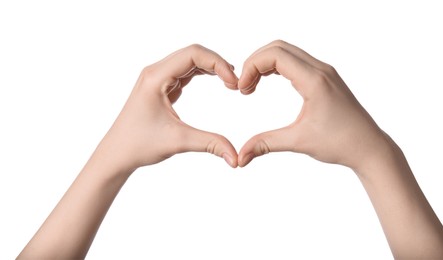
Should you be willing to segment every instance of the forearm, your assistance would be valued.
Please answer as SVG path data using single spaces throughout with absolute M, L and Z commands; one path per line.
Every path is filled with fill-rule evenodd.
M 31 240 L 18 257 L 18 259 L 80 259 L 85 257 L 98 229 L 110 206 L 121 188 L 129 177 L 130 173 L 117 172 L 110 161 L 104 157 L 108 155 L 101 153 L 98 149 L 91 158 L 55 208 L 38 231 Z
M 387 143 L 378 155 L 378 160 L 372 160 L 364 167 L 355 170 L 369 196 L 378 216 L 394 256 L 397 259 L 443 259 L 443 229 L 441 223 L 432 209 L 420 188 L 400 148 L 387 136 Z

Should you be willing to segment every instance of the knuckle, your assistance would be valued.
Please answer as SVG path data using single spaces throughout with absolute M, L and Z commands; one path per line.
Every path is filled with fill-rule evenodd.
M 313 81 L 315 85 L 321 86 L 328 85 L 331 79 L 335 78 L 335 77 L 337 73 L 334 67 L 328 64 L 324 63 L 320 68 L 316 69 L 316 72 L 313 77 Z
M 317 86 L 323 86 L 327 84 L 329 75 L 328 76 L 327 72 L 321 69 L 317 69 L 315 74 L 312 77 L 313 84 Z
M 249 58 L 248 59 L 244 61 L 242 71 L 242 75 L 243 73 L 246 76 L 252 76 L 249 74 L 252 74 L 251 71 L 254 67 L 253 59 Z M 243 79 L 243 75 L 242 76 Z
M 288 43 L 280 39 L 277 39 L 273 41 L 269 44 L 275 46 L 280 46 L 282 47 L 286 45 Z
M 269 50 L 276 59 L 279 59 L 288 54 L 287 49 L 286 51 L 285 47 L 281 46 L 274 46 L 269 49 Z
M 218 144 L 219 144 L 218 140 L 219 138 L 217 137 L 219 136 L 215 137 L 207 144 L 206 148 L 206 152 L 213 154 L 215 154 L 217 150 Z
M 243 63 L 243 69 L 249 67 L 250 67 L 250 66 L 252 63 L 253 57 L 251 56 L 252 57 L 248 57 Z
M 277 45 L 275 45 L 271 47 L 271 50 L 277 53 L 281 53 L 285 52 L 285 48 L 283 46 Z
M 270 148 L 268 144 L 267 145 L 266 141 L 262 140 L 263 141 L 259 142 L 259 147 L 261 155 L 262 154 L 266 154 L 270 153 Z
M 198 52 L 204 49 L 204 47 L 202 45 L 195 43 L 190 45 L 186 48 L 186 49 L 194 53 L 197 52 Z
M 254 153 L 256 156 L 263 155 L 270 153 L 271 151 L 269 144 L 261 137 L 257 136 L 255 138 L 256 145 L 255 146 Z
M 257 70 L 256 68 L 255 61 L 256 61 L 254 57 L 249 57 L 243 62 L 243 66 L 242 73 L 247 75 L 251 77 L 253 77 L 253 76 Z
M 140 75 L 143 77 L 148 77 L 153 73 L 151 72 L 155 69 L 153 69 L 153 65 L 149 65 L 149 66 L 144 67 L 141 72 Z
M 155 70 L 154 65 L 149 65 L 142 69 L 138 80 L 136 84 L 136 88 L 139 89 L 144 89 L 148 88 L 146 86 L 150 85 L 151 82 L 155 75 Z
M 324 66 L 323 71 L 324 69 L 325 73 L 331 76 L 335 75 L 336 73 L 337 75 L 337 72 L 333 66 L 329 64 L 325 63 Z

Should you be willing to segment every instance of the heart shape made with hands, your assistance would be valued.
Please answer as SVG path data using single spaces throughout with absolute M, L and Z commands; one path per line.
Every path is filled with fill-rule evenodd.
M 246 166 L 253 158 L 272 152 L 289 151 L 306 154 L 320 161 L 354 167 L 363 159 L 374 152 L 366 150 L 373 148 L 376 141 L 384 142 L 385 136 L 370 116 L 359 103 L 333 67 L 316 59 L 297 47 L 282 41 L 276 41 L 257 50 L 244 62 L 242 72 L 239 78 L 234 74 L 234 67 L 217 54 L 201 46 L 188 47 L 169 56 L 162 61 L 149 68 L 148 72 L 153 73 L 158 66 L 173 72 L 167 78 L 165 74 L 157 72 L 153 74 L 163 76 L 167 83 L 163 85 L 162 95 L 166 94 L 170 102 L 164 102 L 166 110 L 172 112 L 167 116 L 177 128 L 172 135 L 175 139 L 170 140 L 169 130 L 162 134 L 162 140 L 168 140 L 170 147 L 163 152 L 166 157 L 177 153 L 191 151 L 211 153 L 224 158 L 231 167 Z M 192 127 L 180 120 L 171 105 L 179 98 L 183 88 L 191 81 L 194 76 L 203 74 L 218 75 L 229 89 L 238 90 L 243 94 L 249 95 L 254 92 L 261 78 L 273 74 L 281 75 L 281 79 L 287 80 L 303 99 L 300 112 L 293 122 L 286 126 L 258 134 L 249 139 L 237 153 L 231 142 L 221 135 L 200 130 Z M 251 107 L 245 107 L 253 114 L 258 114 Z M 264 101 L 260 106 L 269 106 L 269 102 Z M 240 125 L 245 122 L 239 122 L 235 125 Z
M 179 77 L 169 86 L 168 96 L 172 104 L 178 99 L 182 92 L 183 87 L 187 85 L 194 76 L 203 74 L 216 75 L 224 82 L 227 88 L 235 90 L 239 90 L 244 94 L 250 94 L 254 92 L 262 76 L 267 76 L 273 74 L 279 74 L 274 63 L 269 64 L 265 66 L 264 70 L 258 70 L 255 64 L 245 62 L 242 75 L 238 79 L 234 72 L 234 67 L 225 61 L 218 61 L 212 64 L 213 67 L 198 66 L 194 60 L 194 65 L 191 70 L 187 71 Z M 238 165 L 242 167 L 246 165 L 255 157 L 274 151 L 279 151 L 280 148 L 271 147 L 264 137 L 274 134 L 279 130 L 274 130 L 255 135 L 245 144 L 238 154 L 227 139 L 220 135 L 216 134 L 214 138 L 220 140 L 210 141 L 206 140 L 202 142 L 209 142 L 205 151 L 215 154 L 224 158 L 228 164 L 234 167 Z M 263 121 L 263 115 L 267 114 L 274 120 L 266 120 L 271 126 L 273 121 L 278 121 L 276 115 L 283 114 L 277 111 L 274 115 L 270 115 L 269 104 L 283 104 L 281 98 L 281 94 L 274 89 L 268 89 L 266 96 L 278 102 L 260 101 L 255 103 L 246 105 L 248 112 L 241 121 L 237 121 L 235 125 L 240 125 L 255 115 L 259 117 L 259 120 Z M 293 95 L 288 95 L 289 91 L 296 92 L 288 86 L 285 98 L 291 97 Z M 284 129 L 280 128 L 282 120 L 280 123 L 270 128 Z M 291 108 L 287 107 L 281 110 L 288 111 L 294 111 L 293 107 Z M 231 95 L 229 105 L 233 108 L 233 98 Z M 197 107 L 194 100 L 193 104 L 184 107 Z M 203 107 L 209 107 L 215 104 L 207 103 Z M 245 105 L 245 101 L 240 101 L 241 107 Z M 204 51 L 210 51 L 200 45 L 198 48 L 203 48 Z M 251 110 L 255 105 L 261 109 L 257 109 Z M 200 91 L 199 96 L 204 96 L 205 98 L 199 100 L 207 99 Z M 238 115 L 238 110 L 230 111 Z M 287 86 L 288 82 L 282 77 L 279 79 L 284 80 Z M 226 107 L 226 104 L 221 104 L 220 107 Z M 199 127 L 199 129 L 209 129 L 205 127 Z M 216 150 L 221 146 L 226 146 L 224 148 Z M 236 77 L 235 84 L 231 81 Z M 293 103 L 287 100 L 286 104 Z M 225 110 L 224 114 L 219 117 L 226 116 Z M 220 95 L 215 99 L 220 100 Z M 271 129 L 267 127 L 262 130 Z M 288 119 L 284 120 L 286 124 Z M 209 113 L 212 117 L 213 113 Z M 199 125 L 195 123 L 191 125 Z M 198 112 L 193 114 L 199 114 Z
M 287 72 L 288 68 L 278 67 L 275 53 L 271 55 L 266 53 L 270 50 L 273 51 L 288 48 L 292 51 L 298 51 L 293 49 L 294 46 L 288 44 L 280 41 L 276 41 L 256 51 L 244 64 L 241 76 L 238 78 L 234 73 L 234 67 L 217 54 L 199 45 L 194 45 L 179 51 L 165 58 L 165 62 L 173 60 L 175 55 L 175 60 L 181 60 L 180 57 L 186 52 L 191 53 L 190 60 L 188 55 L 184 62 L 184 66 L 178 68 L 173 81 L 169 81 L 166 93 L 171 103 L 177 101 L 181 94 L 183 88 L 191 81 L 194 76 L 203 74 L 216 75 L 224 82 L 227 88 L 235 90 L 240 90 L 242 94 L 250 94 L 254 92 L 262 76 L 267 76 L 273 74 L 281 74 L 288 79 Z M 245 166 L 254 158 L 273 151 L 288 151 L 293 150 L 291 146 L 291 135 L 287 135 L 291 125 L 256 135 L 248 140 L 238 154 L 233 146 L 224 136 L 196 129 L 190 126 L 186 131 L 192 134 L 188 134 L 185 142 L 187 147 L 182 151 L 205 151 L 223 157 L 230 166 L 235 167 L 239 166 L 241 167 Z M 175 117 L 181 121 L 176 113 Z M 254 115 L 258 111 L 254 111 Z M 293 79 L 291 82 L 294 85 Z
M 257 134 L 286 126 L 294 121 L 298 114 L 301 108 L 302 102 L 301 98 L 285 78 L 277 76 L 272 76 L 261 79 L 256 91 L 251 95 L 242 95 L 237 91 L 231 91 L 222 86 L 217 77 L 200 76 L 193 79 L 189 86 L 186 87 L 183 94 L 178 101 L 174 104 L 174 108 L 182 121 L 198 129 L 221 134 L 227 138 L 238 149 L 248 140 Z

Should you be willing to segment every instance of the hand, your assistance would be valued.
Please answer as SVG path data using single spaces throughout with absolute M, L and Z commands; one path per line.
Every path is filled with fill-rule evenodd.
M 443 259 L 443 227 L 419 187 L 400 148 L 382 131 L 359 103 L 334 69 L 330 66 L 314 58 L 299 48 L 281 41 L 275 41 L 252 54 L 245 63 L 238 85 L 243 94 L 252 94 L 261 76 L 273 73 L 280 74 L 288 79 L 304 99 L 301 111 L 295 122 L 286 127 L 254 136 L 242 147 L 238 158 L 239 166 L 245 166 L 255 157 L 271 152 L 282 151 L 290 151 L 304 153 L 324 162 L 341 164 L 352 168 L 359 178 L 368 194 L 381 223 L 395 259 Z
M 233 71 L 233 67 L 217 54 L 199 45 L 193 45 L 176 52 L 162 60 L 144 69 L 119 116 L 83 169 L 44 223 L 17 258 L 22 259 L 84 259 L 100 225 L 114 199 L 132 172 L 139 167 L 159 162 L 177 153 L 192 151 L 209 152 L 222 157 L 233 167 L 237 167 L 237 153 L 229 141 L 222 136 L 193 128 L 181 121 L 172 107 L 172 103 L 178 99 L 184 86 L 196 75 L 204 74 L 217 75 L 223 80 L 228 88 L 237 89 L 238 80 Z
M 304 102 L 300 113 L 295 122 L 283 128 L 259 134 L 250 139 L 243 147 L 239 154 L 239 166 L 244 167 L 254 158 L 270 152 L 289 151 L 303 153 L 324 162 L 341 164 L 355 169 L 363 162 L 378 154 L 381 144 L 386 142 L 386 136 L 356 99 L 333 67 L 314 58 L 302 50 L 292 45 L 282 41 L 275 41 L 258 50 L 249 57 L 244 64 L 243 71 L 237 86 L 244 95 L 253 93 L 262 75 L 280 74 L 289 80 L 303 98 Z
M 106 152 L 115 154 L 110 162 L 114 163 L 116 168 L 133 169 L 143 166 L 157 163 L 176 154 L 190 151 L 203 152 L 208 152 L 224 158 L 230 166 L 237 167 L 237 153 L 231 143 L 224 136 L 199 130 L 188 125 L 180 120 L 172 105 L 180 96 L 184 87 L 189 83 L 194 76 L 203 74 L 218 75 L 228 88 L 236 90 L 238 79 L 233 72 L 233 67 L 216 53 L 199 45 L 191 45 L 172 54 L 160 61 L 145 68 L 142 72 L 128 100 L 120 114 L 100 145 L 98 149 Z

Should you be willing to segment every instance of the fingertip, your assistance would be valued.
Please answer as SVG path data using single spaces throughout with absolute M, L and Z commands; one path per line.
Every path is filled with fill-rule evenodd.
M 235 73 L 232 71 L 230 70 L 226 72 L 228 73 L 223 74 L 219 74 L 219 77 L 223 80 L 226 87 L 233 90 L 238 90 L 238 82 L 239 80 Z
M 248 84 L 244 81 L 246 81 L 245 78 L 244 74 L 242 74 L 239 79 L 238 82 L 238 86 L 240 90 L 241 90 L 248 87 L 246 84 Z M 251 84 L 250 82 L 249 84 Z
M 214 66 L 214 70 L 217 75 L 218 75 L 220 79 L 222 79 L 226 87 L 233 90 L 237 90 L 238 88 L 238 83 L 239 79 L 235 73 L 234 72 L 234 66 L 227 62 L 226 60 L 222 59 L 222 60 L 217 62 Z
M 224 82 L 225 86 L 230 89 L 233 90 L 238 90 L 238 85 L 239 84 L 235 83 Z
M 270 143 L 267 139 L 269 138 L 267 134 L 268 133 L 262 133 L 253 137 L 244 144 L 239 153 L 239 167 L 243 167 L 247 165 L 255 158 L 271 152 L 271 148 Z
M 249 153 L 245 155 L 240 155 L 238 161 L 238 166 L 243 168 L 244 167 L 250 163 L 254 158 L 255 157 L 253 153 Z
M 248 95 L 252 94 L 255 90 L 255 88 L 250 88 L 252 89 L 243 90 L 245 89 L 240 89 L 240 92 L 244 95 Z
M 224 160 L 225 160 L 227 164 L 233 168 L 236 168 L 238 165 L 238 160 L 232 156 L 227 153 L 223 153 L 222 156 Z
M 230 141 L 225 137 L 221 135 L 210 133 L 208 131 L 209 137 L 208 142 L 206 146 L 206 151 L 224 159 L 228 165 L 234 168 L 238 167 L 238 154 L 236 150 Z
M 234 86 L 235 86 L 235 89 L 238 89 L 238 85 L 239 79 L 237 75 L 236 75 L 234 71 L 231 71 L 231 75 L 233 76 L 231 76 L 233 80 L 233 82 L 229 82 Z
M 256 89 L 257 82 L 253 82 L 250 86 L 241 88 L 240 86 L 239 88 L 240 92 L 244 95 L 248 95 L 253 93 Z
M 251 75 L 248 73 L 242 73 L 238 82 L 238 87 L 242 94 L 247 95 L 248 95 L 254 92 L 258 83 L 259 82 L 261 77 L 260 76 L 259 74 L 255 75 L 255 77 Z

